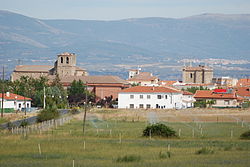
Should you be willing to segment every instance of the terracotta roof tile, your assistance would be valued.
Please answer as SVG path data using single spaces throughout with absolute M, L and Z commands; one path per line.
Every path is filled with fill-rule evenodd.
M 248 87 L 237 87 L 236 89 L 236 93 L 238 96 L 245 97 L 250 97 L 250 88 Z
M 183 95 L 192 95 L 194 94 L 188 91 L 183 91 Z
M 181 91 L 176 91 L 178 90 L 164 87 L 160 87 L 144 86 L 137 86 L 129 88 L 128 88 L 121 91 L 122 92 L 131 92 L 146 93 L 181 93 Z
M 24 100 L 31 101 L 32 99 L 27 97 L 21 96 L 13 93 L 9 93 L 9 96 L 7 96 L 6 92 L 4 95 L 4 99 L 9 100 Z M 0 93 L 0 99 L 2 97 L 2 93 Z
M 172 81 L 168 80 L 170 81 L 167 80 L 165 81 L 161 81 L 159 82 L 163 85 L 171 85 L 171 86 L 178 81 Z
M 237 98 L 234 92 L 230 93 L 216 93 L 212 90 L 197 90 L 194 96 L 194 98 L 205 99 L 235 99 Z

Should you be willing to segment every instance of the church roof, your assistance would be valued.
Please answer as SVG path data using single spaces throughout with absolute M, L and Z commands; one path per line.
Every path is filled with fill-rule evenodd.
M 17 72 L 49 72 L 49 70 L 53 68 L 53 66 L 45 65 L 20 65 L 16 66 L 16 67 L 14 71 Z
M 61 80 L 62 83 L 72 83 L 75 79 L 76 81 L 80 80 L 84 82 L 85 83 L 87 82 L 89 84 L 104 84 L 102 83 L 109 84 L 129 84 L 126 81 L 117 76 L 70 76 L 66 77 L 63 77 Z

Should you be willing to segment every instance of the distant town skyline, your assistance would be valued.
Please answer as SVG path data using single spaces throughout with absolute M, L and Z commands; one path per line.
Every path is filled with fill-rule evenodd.
M 178 0 L 34 0 L 0 0 L 1 5 L 0 9 L 18 13 L 28 16 L 37 18 L 42 19 L 70 19 L 93 20 L 115 20 L 129 18 L 154 17 L 180 18 L 205 13 L 239 14 L 245 14 L 250 13 L 250 0 Z

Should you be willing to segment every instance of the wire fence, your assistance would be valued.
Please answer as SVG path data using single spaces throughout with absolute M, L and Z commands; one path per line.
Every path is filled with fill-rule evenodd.
M 50 129 L 55 128 L 56 128 L 65 124 L 66 123 L 70 123 L 70 122 L 73 118 L 73 116 L 68 116 L 66 117 L 61 117 L 63 118 L 49 120 L 39 123 L 26 126 L 22 126 L 9 128 L 9 133 L 14 134 L 32 134 L 30 133 L 37 134 L 42 134 L 42 132 L 47 131 Z

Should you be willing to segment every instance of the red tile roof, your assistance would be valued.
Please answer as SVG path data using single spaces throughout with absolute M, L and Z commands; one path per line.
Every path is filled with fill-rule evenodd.
M 236 89 L 236 93 L 238 96 L 245 97 L 250 97 L 250 88 L 248 87 L 237 87 Z
M 236 92 L 228 93 L 217 93 L 212 90 L 197 90 L 194 96 L 194 98 L 203 99 L 237 99 L 237 97 L 235 93 Z
M 192 95 L 194 94 L 188 91 L 183 91 L 183 95 Z
M 165 81 L 161 81 L 159 82 L 163 85 L 171 85 L 171 86 L 178 81 L 173 81 L 167 80 Z
M 122 92 L 130 92 L 145 93 L 181 93 L 181 91 L 177 91 L 179 90 L 164 87 L 160 87 L 146 86 L 136 86 L 134 87 L 128 88 L 121 91 Z
M 9 93 L 9 96 L 7 96 L 6 92 L 4 95 L 4 99 L 7 100 L 16 100 L 25 101 L 23 100 L 31 101 L 32 99 L 27 97 L 21 96 L 13 93 Z M 0 93 L 0 98 L 2 98 L 2 93 Z

